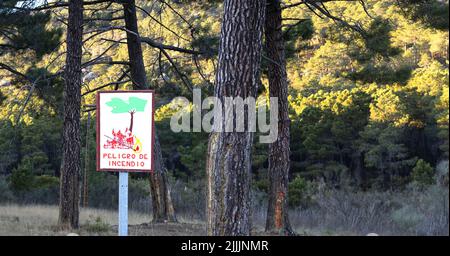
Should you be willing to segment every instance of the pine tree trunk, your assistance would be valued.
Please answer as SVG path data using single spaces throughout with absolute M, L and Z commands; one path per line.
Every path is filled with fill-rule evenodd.
M 267 7 L 265 27 L 265 36 L 267 57 L 271 60 L 268 64 L 268 74 L 270 97 L 278 97 L 278 112 L 279 119 L 277 140 L 269 145 L 269 168 L 268 172 L 269 182 L 269 193 L 268 208 L 266 224 L 266 231 L 287 234 L 292 234 L 292 230 L 290 224 L 288 216 L 288 202 L 287 198 L 288 192 L 288 178 L 290 166 L 290 121 L 288 113 L 288 86 L 286 69 L 285 50 L 282 29 L 282 11 L 279 0 L 267 0 Z
M 208 187 L 207 202 L 207 235 L 249 235 L 251 227 L 250 210 L 251 152 L 253 136 L 246 126 L 245 132 L 227 132 L 213 131 L 210 135 L 209 140 L 207 162 L 206 166 Z M 263 30 L 266 0 L 225 0 L 220 43 L 218 68 L 214 93 L 217 98 L 224 104 L 224 97 L 256 97 L 257 86 L 260 81 L 260 69 Z M 222 129 L 225 125 L 225 112 L 222 108 Z
M 163 161 L 162 153 L 160 149 L 160 144 L 157 136 L 155 139 L 154 151 L 155 159 L 155 167 L 156 171 L 150 176 L 150 185 L 152 197 L 153 213 L 153 222 L 157 223 L 164 222 L 177 222 L 175 213 L 171 197 L 171 193 L 169 183 L 165 174 L 167 171 Z
M 153 222 L 162 222 L 166 221 L 177 222 L 170 193 L 170 189 L 167 178 L 167 170 L 162 157 L 161 146 L 160 146 L 156 131 L 156 127 L 152 127 L 155 129 L 155 144 L 153 148 L 154 152 L 155 169 L 153 173 L 150 174 L 149 182 L 150 182 L 153 211 Z M 141 89 L 150 88 L 147 84 L 140 37 L 138 31 L 136 12 L 135 1 L 131 0 L 123 4 L 125 24 L 126 29 L 132 32 L 132 33 L 127 32 L 127 42 L 130 65 L 131 77 L 133 81 L 133 89 Z
M 81 80 L 82 36 L 83 30 L 82 26 L 83 20 L 83 0 L 69 0 L 69 12 L 67 36 L 67 49 L 65 75 L 64 101 L 63 148 L 60 183 L 59 226 L 64 229 L 79 228 L 79 180 L 81 173 L 81 150 L 80 117 L 81 95 Z
M 131 76 L 134 89 L 144 89 L 148 88 L 147 85 L 146 75 L 141 44 L 141 40 L 139 36 L 136 12 L 135 0 L 130 0 L 123 3 L 124 12 L 125 28 L 131 32 L 127 32 L 127 43 L 129 59 Z

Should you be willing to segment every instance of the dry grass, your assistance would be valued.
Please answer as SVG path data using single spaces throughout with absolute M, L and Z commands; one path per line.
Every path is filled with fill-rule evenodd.
M 382 235 L 448 235 L 449 220 L 448 187 L 439 185 L 435 185 L 425 189 L 419 189 L 412 187 L 400 192 L 355 192 L 343 190 L 325 190 L 315 195 L 315 204 L 307 208 L 292 209 L 289 213 L 292 226 L 297 234 L 311 236 L 322 235 L 326 236 L 345 235 L 365 235 L 373 232 Z M 69 232 L 58 230 L 56 226 L 58 219 L 58 207 L 41 205 L 17 205 L 0 205 L 0 235 L 65 235 Z M 129 234 L 143 236 L 161 235 L 165 236 L 188 235 L 186 236 L 205 235 L 205 221 L 195 220 L 194 214 L 187 212 L 178 215 L 179 223 L 169 223 L 151 224 L 152 215 L 141 212 L 129 211 Z M 117 211 L 88 208 L 81 208 L 80 229 L 73 232 L 83 235 L 117 235 Z M 264 230 L 266 214 L 266 204 L 259 204 L 253 206 L 253 235 L 268 235 Z
M 24 206 L 16 205 L 0 205 L 0 236 L 50 236 L 67 235 L 68 231 L 59 231 L 56 225 L 58 220 L 58 207 L 45 205 L 28 205 Z M 129 231 L 130 235 L 203 235 L 204 226 L 201 222 L 193 221 L 187 222 L 185 219 L 181 218 L 179 223 L 150 224 L 151 216 L 141 213 L 129 211 Z M 80 235 L 117 235 L 117 212 L 108 210 L 85 208 L 81 208 L 80 213 L 80 229 L 72 231 Z

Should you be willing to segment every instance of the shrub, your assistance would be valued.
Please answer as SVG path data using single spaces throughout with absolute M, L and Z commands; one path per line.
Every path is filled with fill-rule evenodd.
M 439 185 L 440 184 L 448 187 L 449 183 L 449 161 L 447 160 L 443 160 L 445 161 L 440 161 L 436 167 L 436 179 Z
M 32 173 L 29 169 L 17 168 L 19 169 L 14 169 L 12 173 L 9 177 L 9 184 L 13 191 L 16 197 L 16 201 L 22 203 L 27 203 L 54 204 L 58 203 L 59 191 L 59 179 L 60 178 L 48 175 L 43 175 L 37 176 L 32 174 Z
M 48 188 L 52 187 L 59 186 L 59 178 L 54 176 L 46 175 L 40 175 L 42 176 L 37 176 L 34 178 L 34 182 L 33 187 L 36 188 Z
M 85 223 L 85 228 L 88 232 L 93 233 L 101 233 L 108 232 L 110 229 L 110 225 L 104 222 L 101 218 L 102 217 L 98 217 L 93 220 L 87 220 L 86 225 Z
M 34 177 L 31 171 L 28 169 L 18 168 L 20 169 L 14 169 L 9 177 L 9 180 L 11 188 L 16 191 L 28 191 L 32 189 L 33 185 L 33 179 Z
M 28 191 L 24 191 L 17 193 L 16 192 L 17 201 L 18 203 L 25 204 L 40 204 L 53 205 L 57 205 L 59 201 L 59 185 L 60 184 L 47 187 L 39 188 Z
M 402 230 L 405 232 L 410 233 L 415 233 L 415 231 L 418 225 L 424 220 L 424 216 L 421 213 L 417 212 L 415 208 L 410 205 L 406 205 L 401 208 L 392 212 L 392 219 L 397 226 Z
M 326 227 L 331 230 L 338 231 L 349 231 L 364 234 L 371 232 L 380 233 L 386 232 L 387 227 L 389 227 L 391 221 L 386 217 L 386 213 L 390 212 L 395 206 L 392 199 L 394 195 L 390 192 L 378 192 L 374 191 L 368 192 L 355 191 L 351 189 L 343 189 L 323 188 L 316 196 L 317 207 L 321 213 L 316 215 L 320 218 L 318 223 L 322 222 L 326 223 Z
M 288 195 L 289 205 L 293 207 L 297 207 L 302 206 L 304 207 L 310 205 L 312 202 L 312 184 L 305 179 L 299 176 L 296 176 L 289 184 L 288 190 L 289 189 Z
M 269 187 L 269 180 L 266 178 L 261 178 L 261 179 L 253 181 L 254 188 L 259 191 L 264 191 L 262 192 L 268 193 Z
M 447 188 L 438 185 L 434 185 L 426 187 L 421 186 L 417 187 L 418 184 L 414 184 L 405 191 L 397 196 L 396 200 L 402 206 L 391 213 L 391 217 L 395 225 L 395 233 L 418 235 L 448 235 L 449 227 L 449 192 Z
M 419 159 L 414 167 L 411 176 L 412 174 L 412 181 L 416 183 L 423 186 L 430 185 L 434 183 L 434 170 L 432 166 L 428 163 L 421 159 Z
M 292 226 L 297 232 L 306 230 L 321 234 L 329 234 L 329 230 L 336 234 L 353 234 L 362 235 L 373 232 L 383 235 L 449 235 L 449 192 L 447 187 L 436 185 L 425 187 L 412 183 L 405 190 L 380 192 L 372 190 L 363 192 L 347 189 L 324 188 L 318 190 L 314 196 L 314 204 L 306 208 L 291 209 L 289 215 Z

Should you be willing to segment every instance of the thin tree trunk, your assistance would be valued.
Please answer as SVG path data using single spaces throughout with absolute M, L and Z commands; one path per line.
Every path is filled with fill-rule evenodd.
M 266 49 L 267 57 L 271 60 L 268 64 L 268 76 L 270 97 L 278 97 L 278 114 L 279 118 L 278 129 L 278 136 L 276 141 L 270 144 L 269 149 L 269 168 L 268 172 L 269 182 L 269 193 L 268 208 L 266 224 L 266 231 L 287 234 L 293 234 L 288 217 L 288 178 L 290 166 L 290 121 L 288 113 L 288 86 L 286 69 L 285 50 L 282 29 L 282 11 L 279 0 L 267 0 L 267 4 L 265 27 L 265 31 Z
M 206 167 L 208 187 L 207 202 L 207 235 L 249 235 L 251 227 L 250 204 L 251 154 L 253 135 L 246 126 L 245 132 L 222 132 L 218 129 L 210 134 Z M 266 0 L 224 0 L 224 12 L 219 53 L 219 61 L 214 94 L 223 103 L 225 102 L 225 97 L 256 97 L 257 86 L 260 80 L 260 66 Z M 222 120 L 214 120 L 214 122 L 221 122 L 220 126 L 224 131 L 225 123 L 225 113 L 223 104 L 222 113 Z M 244 114 L 248 118 L 248 108 Z
M 153 148 L 154 151 L 155 171 L 151 173 L 149 178 L 151 190 L 151 194 L 153 206 L 153 222 L 166 222 L 164 221 L 177 222 L 170 191 L 170 189 L 167 178 L 167 171 L 162 157 L 161 146 L 160 146 L 156 131 L 156 127 L 152 127 L 155 129 L 155 144 Z M 135 0 L 130 0 L 123 4 L 124 10 L 124 14 L 125 26 L 128 31 L 132 31 L 133 33 L 127 32 L 127 42 L 130 65 L 131 77 L 133 81 L 133 89 L 141 89 L 150 88 L 147 84 L 140 37 L 139 36 L 137 22 Z
M 133 88 L 138 89 L 147 89 L 147 82 L 145 68 L 141 44 L 141 40 L 139 36 L 136 12 L 135 0 L 130 0 L 128 1 L 124 1 L 123 7 L 124 9 L 124 14 L 125 28 L 131 32 L 127 32 L 127 43 L 129 59 L 130 67 L 131 77 L 133 84 Z
M 175 213 L 171 197 L 171 192 L 168 179 L 166 174 L 167 170 L 163 161 L 162 153 L 160 149 L 160 145 L 158 137 L 155 137 L 154 153 L 155 157 L 155 166 L 156 172 L 150 176 L 151 192 L 152 196 L 153 214 L 153 222 L 157 223 L 160 222 L 177 222 Z
M 130 112 L 131 118 L 130 117 L 130 122 L 129 131 L 132 132 L 133 130 L 134 116 L 135 112 L 131 111 L 133 112 Z
M 352 156 L 352 163 L 354 171 L 354 178 L 356 181 L 356 185 L 359 187 L 363 187 L 365 184 L 365 175 L 363 167 L 364 159 L 363 153 L 357 152 Z
M 59 226 L 64 229 L 79 228 L 79 181 L 81 170 L 81 145 L 80 122 L 81 90 L 81 74 L 82 42 L 82 36 L 83 30 L 82 26 L 83 18 L 83 0 L 69 0 L 69 12 L 67 36 L 67 49 L 65 75 L 64 103 L 63 150 L 60 183 Z

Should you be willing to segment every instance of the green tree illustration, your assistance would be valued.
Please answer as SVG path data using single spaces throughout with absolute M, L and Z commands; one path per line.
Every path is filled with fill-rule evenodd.
M 112 108 L 112 113 L 116 114 L 125 113 L 129 113 L 131 116 L 130 125 L 129 129 L 131 133 L 133 131 L 133 127 L 134 115 L 137 112 L 143 112 L 148 101 L 137 97 L 129 97 L 128 102 L 120 98 L 112 98 L 108 103 L 107 101 L 106 105 Z

